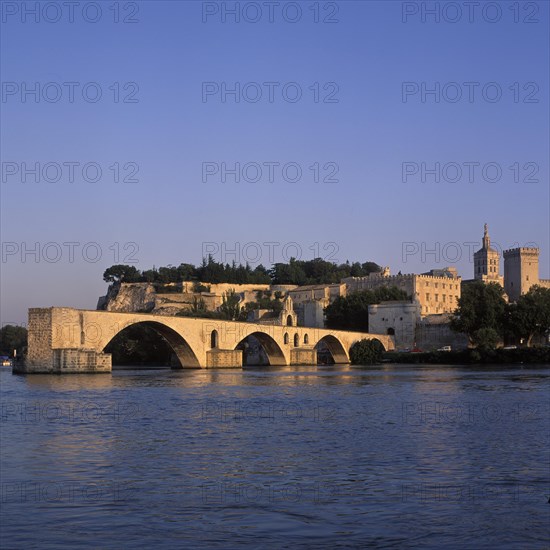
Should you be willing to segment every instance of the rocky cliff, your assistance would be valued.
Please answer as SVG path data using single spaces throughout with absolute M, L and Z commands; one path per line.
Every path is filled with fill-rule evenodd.
M 151 312 L 155 309 L 156 295 L 154 287 L 148 283 L 115 283 L 110 285 L 106 296 L 100 297 L 96 309 L 100 310 L 122 312 Z
M 148 283 L 113 283 L 109 288 L 106 296 L 100 297 L 96 309 L 101 310 L 127 313 L 131 312 L 150 313 L 172 316 L 176 315 L 182 311 L 188 310 L 192 307 L 194 299 L 201 296 L 189 293 L 158 294 L 152 284 Z

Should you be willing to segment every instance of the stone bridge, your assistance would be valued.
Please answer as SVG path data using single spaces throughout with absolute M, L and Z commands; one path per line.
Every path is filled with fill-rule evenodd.
M 272 366 L 317 364 L 317 345 L 322 342 L 326 345 L 336 363 L 349 363 L 349 349 L 353 343 L 364 338 L 377 338 L 387 351 L 395 348 L 391 336 L 365 333 L 290 326 L 269 325 L 198 318 L 179 317 L 134 313 L 122 313 L 57 307 L 29 309 L 28 355 L 26 363 L 18 372 L 33 373 L 105 372 L 111 372 L 111 355 L 103 351 L 113 338 L 127 327 L 140 324 L 152 328 L 168 342 L 178 359 L 181 367 L 188 368 L 221 367 L 237 367 L 243 365 L 242 352 L 238 347 L 248 336 L 254 336 L 261 344 Z

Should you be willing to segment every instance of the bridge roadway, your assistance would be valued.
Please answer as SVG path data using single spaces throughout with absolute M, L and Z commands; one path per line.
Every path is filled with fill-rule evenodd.
M 279 366 L 298 364 L 317 364 L 317 352 L 315 348 L 321 342 L 326 344 L 336 363 L 349 363 L 349 350 L 353 343 L 365 338 L 377 338 L 387 351 L 395 348 L 391 336 L 365 333 L 292 326 L 269 325 L 198 318 L 176 317 L 137 313 L 124 313 L 56 307 L 29 309 L 28 354 L 26 364 L 18 368 L 18 372 L 31 373 L 111 372 L 111 355 L 104 350 L 114 337 L 127 327 L 140 324 L 152 328 L 167 340 L 183 368 L 235 367 L 242 366 L 242 351 L 238 348 L 249 335 L 256 337 L 266 352 L 270 365 Z

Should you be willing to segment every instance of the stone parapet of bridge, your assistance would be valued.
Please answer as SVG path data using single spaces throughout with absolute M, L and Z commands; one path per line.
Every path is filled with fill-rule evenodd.
M 152 328 L 168 342 L 183 367 L 192 368 L 242 367 L 242 352 L 238 347 L 247 337 L 253 336 L 261 343 L 271 366 L 284 366 L 294 364 L 317 364 L 316 346 L 321 342 L 326 344 L 336 363 L 349 363 L 349 348 L 355 342 L 365 338 L 378 338 L 386 350 L 395 349 L 392 336 L 304 327 L 267 325 L 198 318 L 179 317 L 134 313 L 124 313 L 56 307 L 46 308 L 34 308 L 29 310 L 29 335 L 27 360 L 19 372 L 32 373 L 111 372 L 111 356 L 104 351 L 113 338 L 127 327 L 138 324 Z

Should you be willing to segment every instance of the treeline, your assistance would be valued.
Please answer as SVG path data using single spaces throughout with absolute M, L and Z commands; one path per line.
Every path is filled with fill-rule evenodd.
M 0 328 L 0 355 L 12 356 L 14 350 L 17 350 L 17 356 L 25 355 L 27 350 L 27 343 L 28 333 L 26 328 L 19 326 L 8 324 Z
M 209 257 L 203 259 L 201 266 L 183 263 L 176 267 L 172 265 L 141 271 L 133 266 L 125 265 L 114 265 L 105 270 L 103 276 L 104 282 L 123 282 L 127 283 L 138 282 L 144 282 L 159 284 L 181 283 L 185 281 L 197 281 L 214 284 L 220 283 L 241 284 L 281 284 L 298 285 L 338 283 L 343 278 L 351 276 L 365 276 L 370 273 L 379 271 L 380 267 L 375 262 L 334 264 L 319 258 L 307 261 L 291 259 L 288 263 L 276 263 L 269 270 L 261 264 L 252 269 L 250 265 L 220 263 Z
M 547 339 L 550 332 L 550 289 L 534 285 L 514 303 L 508 303 L 504 295 L 504 289 L 497 283 L 486 284 L 480 281 L 463 285 L 457 309 L 451 320 L 451 329 L 468 335 L 470 341 L 479 350 L 484 351 L 493 350 L 502 342 L 514 342 L 529 347 L 534 339 Z
M 512 349 L 506 349 L 502 348 L 494 349 L 485 349 L 481 348 L 461 350 L 448 352 L 440 351 L 434 351 L 413 353 L 397 352 L 388 352 L 383 354 L 386 359 L 392 363 L 465 365 L 470 364 L 510 364 L 527 363 L 547 366 L 550 362 L 550 347 L 545 346 L 527 348 L 523 347 Z

